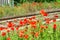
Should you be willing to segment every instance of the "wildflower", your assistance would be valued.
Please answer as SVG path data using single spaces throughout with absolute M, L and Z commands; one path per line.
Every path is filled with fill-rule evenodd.
M 32 20 L 32 18 L 29 18 L 29 20 Z
M 47 29 L 48 27 L 49 26 L 45 26 L 44 29 Z
M 30 26 L 35 29 L 37 26 L 35 25 Z
M 41 29 L 45 29 L 43 28 L 46 26 L 42 25 L 40 27 Z
M 5 28 L 0 27 L 0 31 L 4 29 Z
M 28 35 L 27 34 L 23 36 L 25 37 L 23 38 L 28 39 Z
M 36 34 L 34 33 L 36 32 L 31 32 L 32 35 Z
M 45 20 L 47 25 L 48 24 L 49 24 L 51 20 L 49 19 L 51 18 L 46 18 Z
M 26 17 L 25 19 L 23 20 L 27 22 L 28 21 Z
M 26 17 L 24 20 L 24 24 L 27 24 L 28 23 L 28 19 Z
M 44 27 L 47 29 L 48 27 L 49 26 Z
M 53 19 L 53 22 L 56 22 L 56 19 Z
M 37 16 L 32 16 L 32 19 L 35 19 L 36 17 Z
M 8 28 L 7 32 L 9 33 L 10 31 Z
M 24 24 L 23 20 L 20 20 L 19 24 L 21 25 L 25 25 Z
M 8 27 L 13 27 L 14 25 L 14 23 L 10 22 L 8 22 Z
M 46 20 L 46 24 L 49 24 L 51 22 L 47 21 Z
M 55 23 L 53 26 L 54 31 L 55 29 L 56 31 L 57 26 Z
M 41 10 L 40 13 L 44 16 L 48 16 L 48 14 L 43 10 Z
M 53 37 L 54 39 L 52 40 L 56 40 L 56 38 L 55 38 L 56 36 L 54 36 L 55 35 L 56 35 L 56 33 L 57 25 L 55 24 L 53 24 L 53 33 Z
M 20 31 L 19 33 L 19 37 L 23 37 L 24 35 L 24 31 Z
M 56 14 L 53 16 L 56 18 L 58 18 L 58 15 Z
M 2 36 L 6 36 L 6 32 L 2 32 Z
M 14 27 L 11 27 L 11 30 L 14 31 Z
M 36 25 L 36 21 L 31 21 L 30 24 L 33 25 L 31 26 Z
M 19 27 L 16 27 L 16 30 L 19 30 Z
M 37 20 L 38 23 L 42 21 L 38 20 Z
M 39 36 L 39 32 L 36 32 L 34 36 L 37 37 Z
M 9 38 L 8 36 L 7 40 L 11 40 L 10 36 Z
M 27 32 L 27 29 L 23 30 L 26 32 Z

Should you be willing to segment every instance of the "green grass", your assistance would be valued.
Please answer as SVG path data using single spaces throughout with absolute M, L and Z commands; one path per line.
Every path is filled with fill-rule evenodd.
M 27 3 L 24 3 L 19 6 L 10 7 L 8 6 L 4 7 L 6 6 L 2 7 L 0 7 L 0 18 L 6 17 L 15 16 L 26 15 L 26 14 L 34 12 L 39 11 L 42 9 L 50 9 L 54 8 L 52 9 L 59 8 L 60 8 L 60 3 L 54 2 L 48 3 L 46 2 L 42 3 L 38 3 L 32 2 L 34 3 L 25 2 Z

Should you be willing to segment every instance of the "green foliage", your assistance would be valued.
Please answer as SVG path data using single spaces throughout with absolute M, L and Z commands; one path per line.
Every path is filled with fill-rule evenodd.
M 19 3 L 23 3 L 28 1 L 29 2 L 52 2 L 50 1 L 55 2 L 58 0 L 14 0 L 16 4 Z
M 6 17 L 17 16 L 25 15 L 33 12 L 40 11 L 40 9 L 49 9 L 54 8 L 52 9 L 58 8 L 59 9 L 60 7 L 60 3 L 55 2 L 53 3 L 54 2 L 48 3 L 49 2 L 39 3 L 34 2 L 32 3 L 27 2 L 22 4 L 18 3 L 17 6 L 11 7 L 7 6 L 3 7 L 0 7 L 0 18 Z

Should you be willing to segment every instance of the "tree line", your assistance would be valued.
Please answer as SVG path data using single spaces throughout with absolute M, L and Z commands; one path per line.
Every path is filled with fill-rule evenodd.
M 30 2 L 56 2 L 56 0 L 14 0 L 15 5 L 16 4 L 19 3 Z

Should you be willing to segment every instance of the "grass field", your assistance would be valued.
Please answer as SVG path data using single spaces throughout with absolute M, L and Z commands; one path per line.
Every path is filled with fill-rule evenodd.
M 19 6 L 10 7 L 8 6 L 0 7 L 0 18 L 8 17 L 15 16 L 25 15 L 29 13 L 40 11 L 42 9 L 53 9 L 58 8 L 59 10 L 60 6 L 60 3 L 56 2 L 46 3 L 48 2 L 42 3 L 37 3 L 35 2 L 31 3 L 25 2 L 27 3 L 24 3 Z

